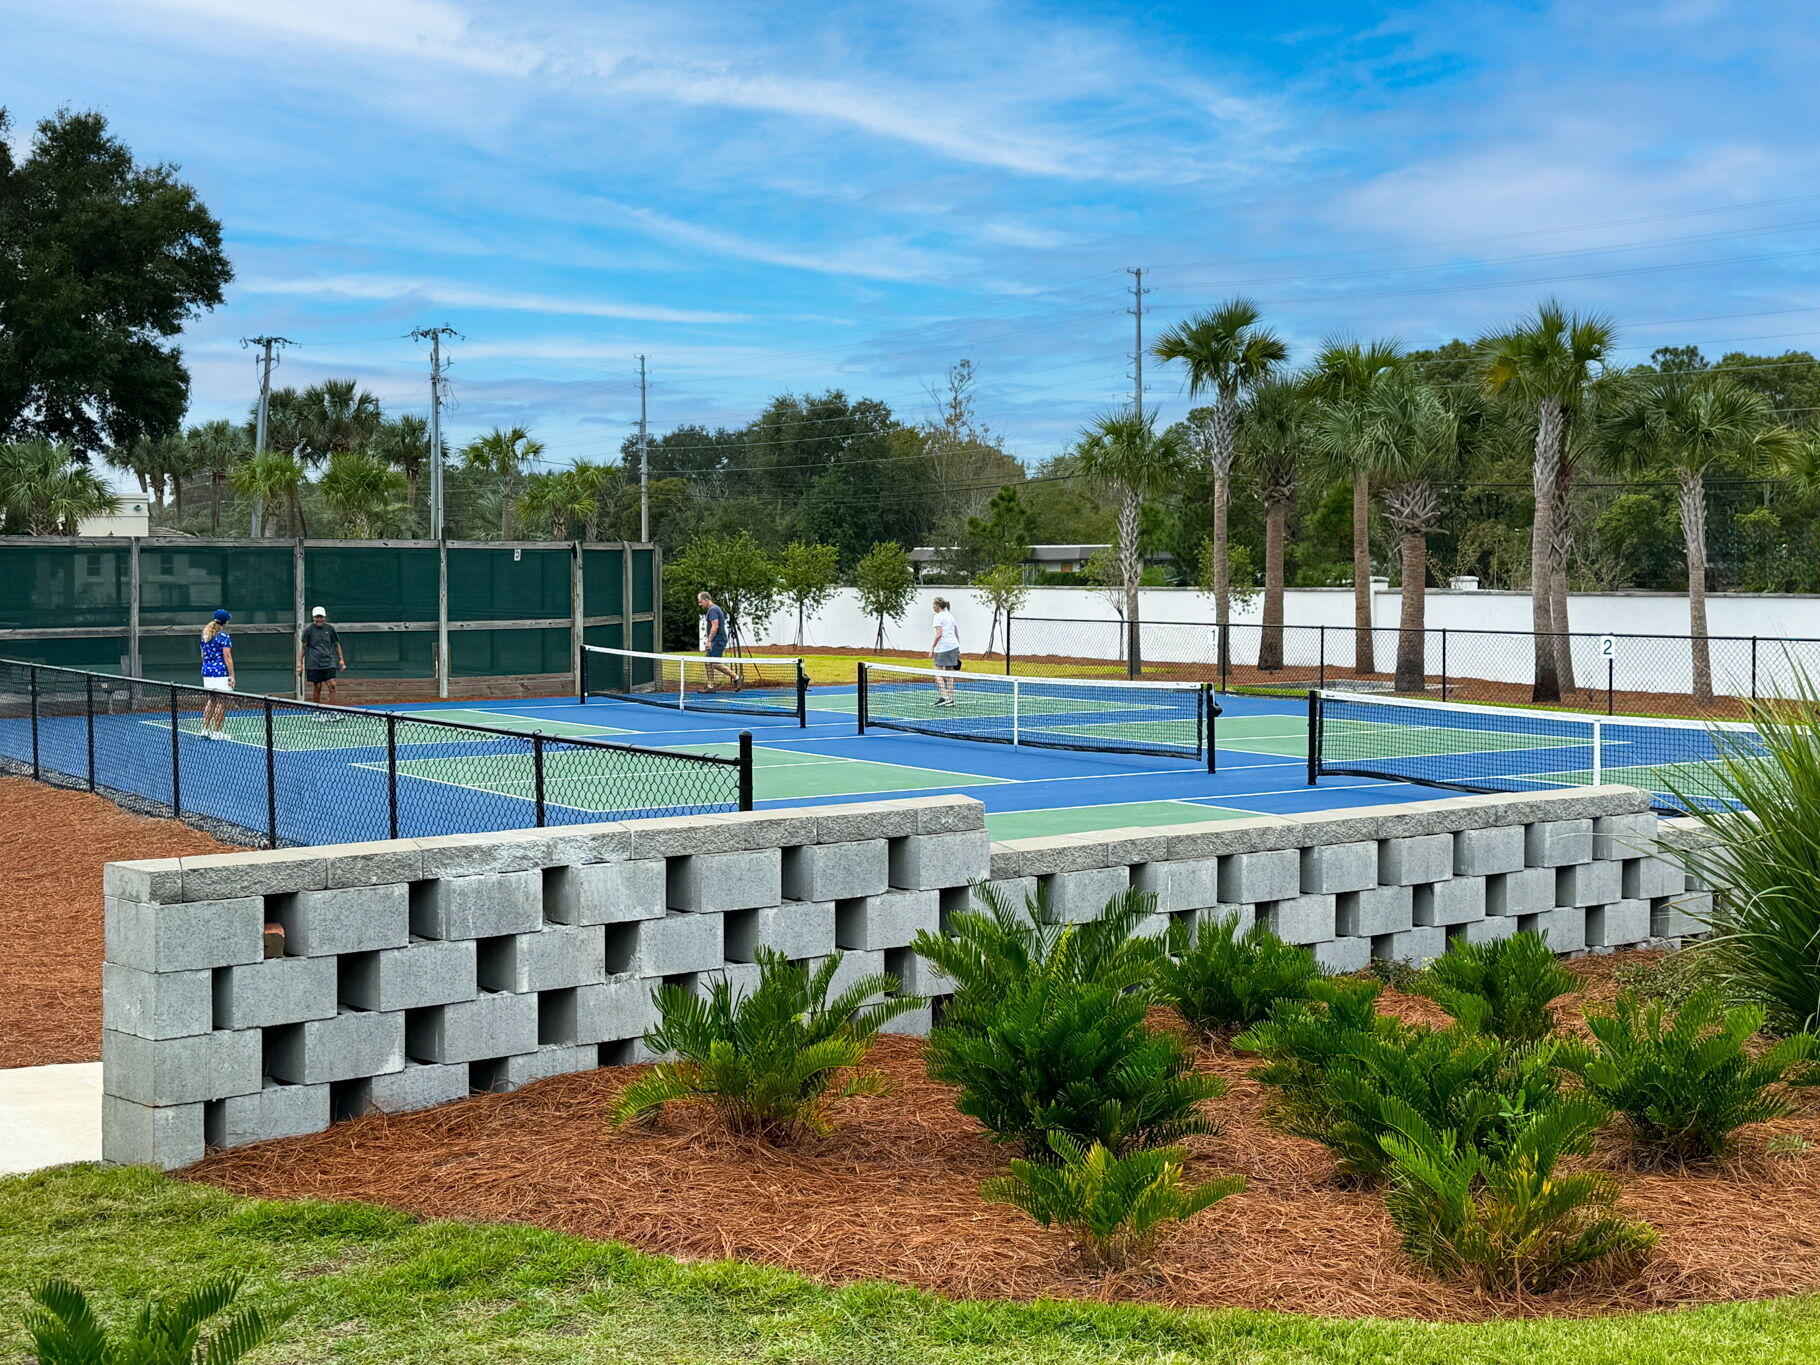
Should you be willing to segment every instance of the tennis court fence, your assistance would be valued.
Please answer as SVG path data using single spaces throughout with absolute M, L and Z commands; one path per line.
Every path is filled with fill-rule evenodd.
M 502 831 L 644 817 L 750 810 L 753 803 L 753 760 L 749 733 L 728 755 L 654 749 L 590 739 L 441 720 L 429 715 L 320 705 L 0 659 L 0 767 L 52 784 L 98 792 L 128 809 L 186 820 L 229 842 L 273 848 Z

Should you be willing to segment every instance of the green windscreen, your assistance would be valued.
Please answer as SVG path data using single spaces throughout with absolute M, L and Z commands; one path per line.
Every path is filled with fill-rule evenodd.
M 306 611 L 322 604 L 335 622 L 435 622 L 438 608 L 438 557 L 435 548 L 379 547 L 369 548 L 309 547 L 305 560 Z
M 124 630 L 128 622 L 130 582 L 128 545 L 91 547 L 8 545 L 0 548 L 0 629 L 91 628 Z M 25 657 L 9 650 L 13 657 Z
M 569 630 L 557 628 L 529 630 L 475 630 L 453 631 L 450 635 L 451 675 L 465 677 L 570 673 L 573 669 Z
M 254 634 L 230 628 L 236 687 L 241 692 L 291 692 L 295 682 L 296 643 L 289 631 Z M 195 683 L 200 677 L 200 630 L 194 635 L 145 637 L 141 643 L 142 676 L 161 681 Z
M 183 547 L 145 546 L 140 552 L 141 624 L 146 626 L 194 624 L 198 631 L 214 609 L 225 607 L 238 624 L 289 624 L 294 621 L 293 554 L 289 545 L 266 547 Z
M 448 552 L 450 619 L 456 621 L 558 619 L 571 618 L 571 556 L 569 550 L 453 549 Z
M 118 675 L 128 674 L 127 643 L 124 636 L 97 636 L 93 637 L 45 639 L 0 640 L 0 657 L 26 662 Z
M 608 549 L 586 549 L 583 554 L 583 585 L 585 612 L 590 617 L 620 614 L 624 588 L 623 577 L 623 554 L 618 548 Z

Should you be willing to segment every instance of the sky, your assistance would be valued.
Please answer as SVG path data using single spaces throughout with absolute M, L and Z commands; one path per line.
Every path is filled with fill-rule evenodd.
M 1764 352 L 1820 348 L 1819 14 L 1802 0 L 1367 4 L 806 3 L 381 0 L 83 0 L 59 5 L 0 0 L 0 96 L 20 141 L 58 108 L 97 109 L 142 161 L 173 163 L 222 222 L 235 273 L 224 304 L 186 327 L 193 420 L 245 415 L 258 381 L 243 336 L 286 336 L 277 383 L 355 376 L 393 412 L 428 411 L 428 351 L 412 328 L 450 326 L 451 442 L 496 425 L 529 427 L 553 464 L 613 458 L 640 414 L 636 358 L 646 356 L 651 426 L 742 424 L 774 394 L 840 388 L 922 421 L 949 366 L 973 362 L 979 419 L 1027 462 L 1064 450 L 1086 421 L 1133 396 L 1134 268 L 1143 269 L 1145 337 L 1237 293 L 1251 296 L 1301 360 L 1326 337 L 1395 337 L 1413 348 L 1503 325 L 1547 295 L 1616 320 L 1626 361 L 1667 343 Z M 1189 406 L 1179 373 L 1146 363 L 1144 402 L 1167 421 Z

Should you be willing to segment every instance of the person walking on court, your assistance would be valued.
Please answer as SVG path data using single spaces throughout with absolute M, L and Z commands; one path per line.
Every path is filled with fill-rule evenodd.
M 933 620 L 932 660 L 934 668 L 941 674 L 936 681 L 936 706 L 952 706 L 956 704 L 953 679 L 946 674 L 961 670 L 961 646 L 957 623 L 951 613 L 948 599 L 938 596 L 933 603 L 935 614 Z
M 721 691 L 720 681 L 723 677 L 731 684 L 727 690 L 738 691 L 741 686 L 739 676 L 733 668 L 718 662 L 723 656 L 728 643 L 728 620 L 725 612 L 705 590 L 698 594 L 698 603 L 705 616 L 706 635 L 703 649 L 709 661 L 707 665 L 708 691 Z
M 225 694 L 235 690 L 235 667 L 232 652 L 232 641 L 227 626 L 232 616 L 226 609 L 217 609 L 202 631 L 200 644 L 201 666 L 201 686 L 211 695 L 205 698 L 200 732 L 203 739 L 226 738 L 225 724 L 227 705 Z
M 299 648 L 299 666 L 311 691 L 310 701 L 319 704 L 326 702 L 333 706 L 336 696 L 336 680 L 338 672 L 347 668 L 337 629 L 328 622 L 325 608 L 318 606 L 313 609 L 311 623 L 302 632 Z M 338 713 L 326 712 L 317 716 L 320 723 L 338 723 L 344 718 Z

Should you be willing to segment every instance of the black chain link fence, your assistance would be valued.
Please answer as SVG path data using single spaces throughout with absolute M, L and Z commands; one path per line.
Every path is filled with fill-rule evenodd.
M 498 831 L 654 816 L 749 810 L 753 803 L 751 736 L 740 735 L 738 756 L 702 755 L 450 722 L 426 716 L 310 704 L 0 659 L 0 769 L 103 794 L 129 810 L 183 819 L 233 843 L 282 847 Z

